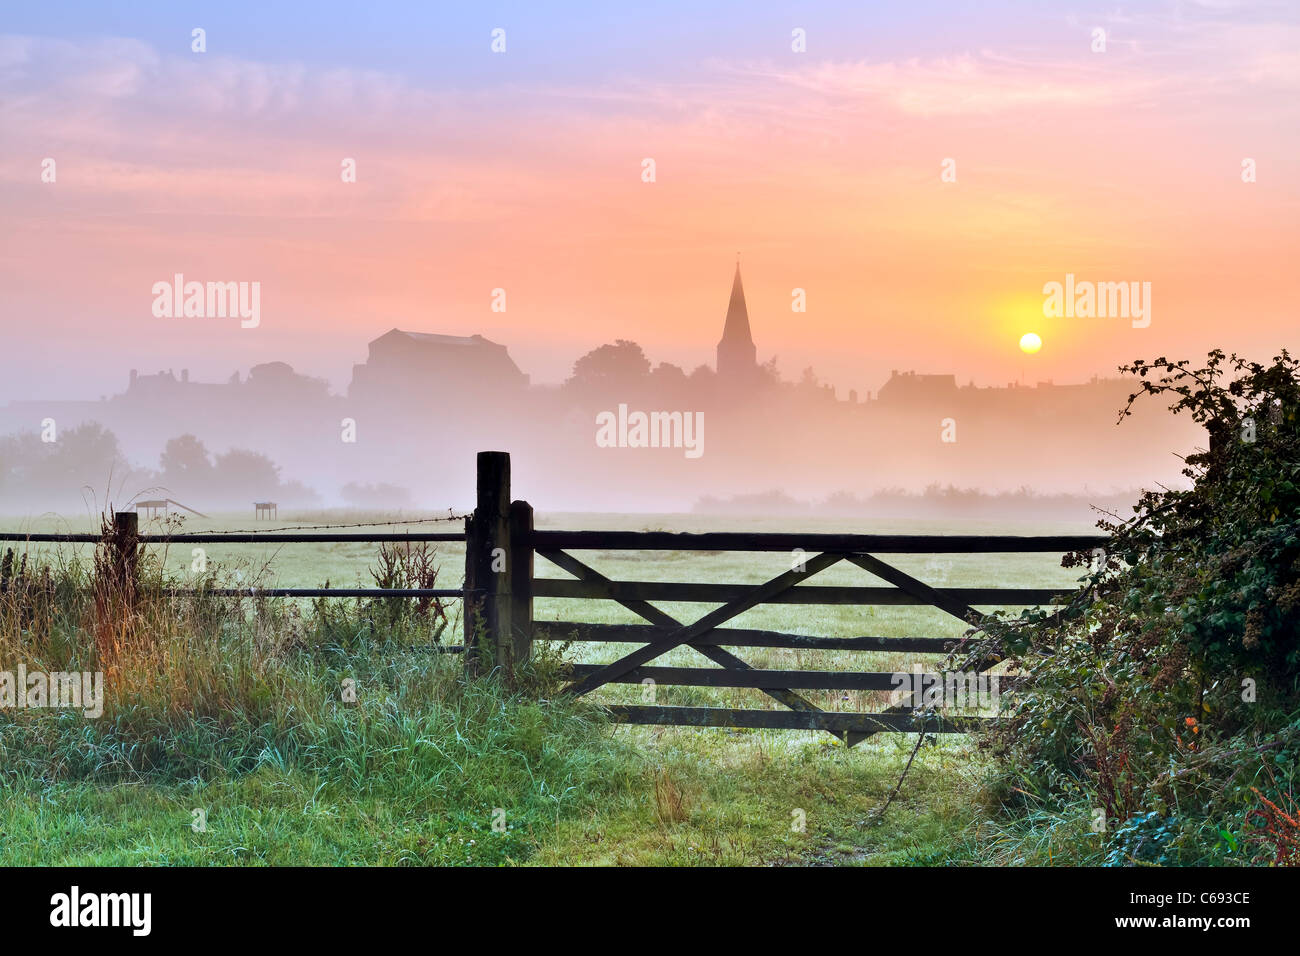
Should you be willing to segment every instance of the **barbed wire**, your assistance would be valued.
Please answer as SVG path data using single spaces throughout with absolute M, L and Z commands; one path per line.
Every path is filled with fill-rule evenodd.
M 352 528 L 364 528 L 411 525 L 464 520 L 469 514 L 449 514 L 449 515 L 429 518 L 351 523 L 267 527 L 250 529 L 226 529 L 196 530 L 187 528 L 179 532 L 178 535 L 195 534 L 251 534 L 276 533 L 305 530 L 330 530 Z

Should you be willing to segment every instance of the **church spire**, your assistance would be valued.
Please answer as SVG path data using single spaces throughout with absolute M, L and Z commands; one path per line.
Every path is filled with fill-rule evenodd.
M 739 378 L 749 376 L 756 369 L 756 349 L 752 339 L 743 288 L 738 257 L 722 338 L 717 347 L 717 370 L 719 375 Z

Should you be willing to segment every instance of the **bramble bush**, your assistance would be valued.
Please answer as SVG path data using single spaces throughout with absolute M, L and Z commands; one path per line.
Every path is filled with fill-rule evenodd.
M 1188 414 L 1208 432 L 1208 447 L 1184 458 L 1188 488 L 1144 492 L 1127 520 L 1111 515 L 1098 524 L 1110 537 L 1103 553 L 1068 555 L 1064 564 L 1088 569 L 1078 592 L 1056 616 L 1037 610 L 993 624 L 984 652 L 1008 658 L 1031 677 L 1011 698 L 1010 710 L 986 743 L 1003 761 L 998 789 L 1007 807 L 1062 818 L 1083 814 L 1102 825 L 1083 827 L 1073 849 L 1078 859 L 1113 864 L 1284 863 L 1294 861 L 1297 832 L 1294 794 L 1300 745 L 1300 381 L 1297 362 L 1284 351 L 1266 366 L 1214 351 L 1199 369 L 1186 360 L 1136 360 L 1120 370 L 1141 380 L 1120 418 L 1144 395 L 1167 399 L 1172 414 Z

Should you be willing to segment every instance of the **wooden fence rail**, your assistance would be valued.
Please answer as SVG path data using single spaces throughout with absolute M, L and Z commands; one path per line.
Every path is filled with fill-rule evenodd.
M 888 553 L 894 554 L 939 553 L 993 553 L 1072 552 L 1105 545 L 1107 538 L 1096 535 L 1057 535 L 1035 536 L 996 535 L 933 535 L 796 533 L 780 532 L 726 532 L 688 533 L 649 531 L 580 531 L 540 530 L 533 533 L 537 550 L 609 550 L 789 552 Z
M 150 545 L 283 543 L 307 544 L 318 543 L 388 543 L 465 542 L 465 532 L 329 532 L 308 534 L 289 532 L 183 532 L 172 534 L 142 534 L 138 532 L 138 513 L 134 511 L 114 512 L 115 563 L 120 569 L 119 578 L 134 579 L 139 548 Z M 466 588 L 363 588 L 261 587 L 251 586 L 236 588 L 203 588 L 202 593 L 228 597 L 349 598 L 433 598 L 459 600 L 465 598 Z M 100 543 L 105 539 L 102 533 L 46 533 L 0 532 L 0 542 L 31 543 Z M 178 594 L 194 594 L 199 589 L 179 588 L 171 592 Z

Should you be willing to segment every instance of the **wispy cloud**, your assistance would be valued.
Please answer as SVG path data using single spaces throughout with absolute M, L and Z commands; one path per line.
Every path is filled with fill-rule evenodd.
M 751 75 L 768 77 L 790 86 L 828 97 L 867 105 L 882 104 L 908 115 L 923 117 L 986 114 L 1045 107 L 1087 107 L 1108 105 L 1148 95 L 1159 87 L 1162 80 L 1133 73 L 1121 73 L 1100 64 L 1094 67 L 1057 63 L 1033 63 L 1013 61 L 985 52 L 927 60 L 917 59 L 883 62 L 837 62 L 814 64 L 801 69 L 749 68 Z

